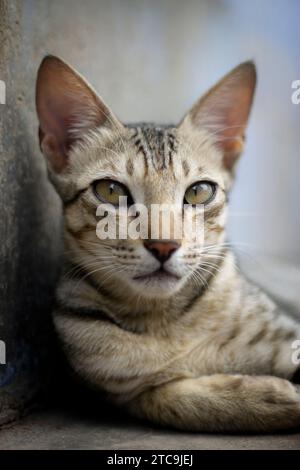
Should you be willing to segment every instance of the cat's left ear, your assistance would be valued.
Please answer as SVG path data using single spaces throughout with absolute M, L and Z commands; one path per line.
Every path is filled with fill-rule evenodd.
M 85 137 L 88 132 L 104 126 L 120 129 L 122 125 L 104 102 L 83 77 L 68 64 L 58 57 L 49 55 L 45 57 L 40 66 L 38 72 L 36 87 L 36 104 L 40 127 L 39 128 L 40 146 L 50 165 L 55 173 L 61 173 L 68 167 L 70 150 L 72 146 Z
M 210 132 L 213 140 L 223 154 L 223 160 L 225 168 L 230 171 L 232 170 L 243 149 L 244 144 L 245 130 L 249 116 L 253 99 L 256 83 L 256 69 L 253 62 L 249 61 L 239 65 L 224 77 L 199 100 L 186 115 L 181 122 L 179 126 L 191 125 L 195 128 L 200 129 L 205 129 Z

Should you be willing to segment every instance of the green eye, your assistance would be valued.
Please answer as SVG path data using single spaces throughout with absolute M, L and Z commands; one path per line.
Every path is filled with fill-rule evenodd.
M 186 191 L 184 199 L 186 203 L 194 205 L 199 204 L 206 204 L 212 200 L 215 194 L 216 190 L 216 185 L 212 182 L 202 182 L 196 183 L 189 187 Z
M 122 184 L 118 182 L 112 180 L 106 179 L 95 181 L 93 185 L 94 192 L 98 199 L 106 203 L 110 203 L 114 205 L 119 205 L 119 196 L 128 196 L 130 199 L 130 194 L 127 188 Z

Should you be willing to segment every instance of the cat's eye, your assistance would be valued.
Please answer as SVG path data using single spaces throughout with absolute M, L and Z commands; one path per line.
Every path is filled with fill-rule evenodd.
M 115 206 L 119 205 L 119 200 L 120 196 L 127 196 L 127 203 L 131 203 L 131 196 L 127 188 L 121 183 L 108 179 L 104 179 L 93 182 L 93 188 L 94 192 L 98 199 L 105 203 L 109 203 L 115 205 Z
M 214 198 L 216 190 L 216 185 L 213 183 L 204 181 L 202 182 L 195 183 L 188 188 L 185 193 L 184 200 L 185 203 L 194 205 L 199 204 L 207 204 Z

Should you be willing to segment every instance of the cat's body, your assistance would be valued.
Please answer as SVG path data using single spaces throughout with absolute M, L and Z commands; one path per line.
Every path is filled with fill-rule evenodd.
M 91 386 L 106 391 L 108 399 L 126 408 L 132 413 L 159 423 L 189 430 L 209 431 L 248 430 L 276 430 L 300 425 L 300 395 L 297 387 L 290 382 L 299 367 L 292 360 L 292 343 L 300 337 L 300 325 L 283 314 L 265 294 L 246 280 L 236 268 L 234 258 L 225 240 L 225 228 L 228 194 L 233 179 L 235 162 L 242 148 L 243 135 L 251 104 L 255 81 L 254 65 L 246 63 L 235 70 L 201 100 L 178 126 L 122 125 L 80 77 L 59 59 L 48 57 L 42 64 L 39 74 L 37 100 L 41 129 L 41 146 L 50 164 L 50 175 L 62 199 L 64 207 L 66 258 L 64 273 L 58 287 L 54 323 L 71 366 L 81 379 Z M 203 182 L 195 193 L 215 190 L 205 202 L 205 246 L 186 238 L 169 242 L 137 240 L 99 240 L 96 235 L 96 209 L 99 202 L 95 195 L 95 181 L 100 183 L 107 179 L 123 183 L 120 191 L 128 187 L 131 198 L 149 207 L 153 204 L 174 204 L 186 199 L 187 189 L 197 181 Z M 215 119 L 218 110 L 224 120 Z M 230 100 L 224 99 L 230 91 Z

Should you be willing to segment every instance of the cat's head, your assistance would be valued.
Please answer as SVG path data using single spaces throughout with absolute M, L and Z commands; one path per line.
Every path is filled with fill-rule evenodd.
M 150 296 L 168 296 L 178 290 L 189 280 L 198 283 L 204 283 L 222 260 L 224 241 L 228 194 L 231 186 L 237 161 L 243 149 L 245 130 L 251 107 L 256 81 L 255 67 L 252 62 L 245 62 L 228 74 L 197 102 L 178 125 L 160 126 L 147 124 L 127 125 L 122 124 L 103 101 L 81 76 L 59 58 L 47 56 L 40 66 L 37 82 L 37 109 L 40 126 L 40 144 L 47 161 L 50 177 L 63 201 L 67 244 L 70 258 L 97 282 L 106 286 L 112 283 L 133 293 Z M 116 226 L 120 228 L 119 195 L 126 196 L 129 204 L 138 203 L 149 209 L 148 234 L 137 239 L 112 237 L 103 241 L 96 233 L 97 225 L 107 212 L 100 217 L 96 215 L 97 206 L 111 203 L 117 217 Z M 180 237 L 173 227 L 178 223 L 182 227 L 183 204 L 201 204 L 204 209 L 204 222 L 201 214 L 191 213 L 194 222 L 201 216 L 204 239 L 204 244 L 193 236 L 184 233 Z M 150 215 L 152 204 L 176 205 L 177 209 L 171 217 L 169 238 L 161 237 L 162 216 L 158 217 L 158 235 L 151 239 L 151 229 L 154 222 Z M 135 222 L 140 213 L 127 214 L 127 222 Z

